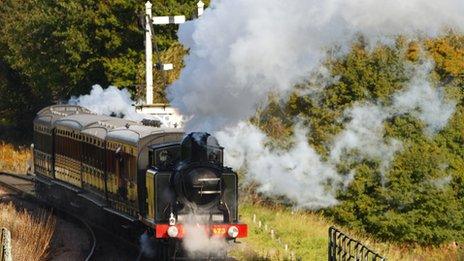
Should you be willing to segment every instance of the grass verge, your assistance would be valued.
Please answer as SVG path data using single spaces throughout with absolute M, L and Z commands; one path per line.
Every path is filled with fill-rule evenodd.
M 234 250 L 232 254 L 241 260 L 282 260 L 289 259 L 292 251 L 297 258 L 303 260 L 327 260 L 328 233 L 328 229 L 332 223 L 328 219 L 317 213 L 304 211 L 300 211 L 294 212 L 290 209 L 282 206 L 265 206 L 258 204 L 245 203 L 240 206 L 241 221 L 249 224 L 249 237 L 243 240 L 242 246 Z M 453 245 L 446 245 L 439 247 L 425 247 L 410 245 L 399 245 L 392 243 L 378 242 L 373 238 L 362 234 L 345 227 L 339 227 L 341 230 L 364 243 L 372 249 L 385 256 L 389 260 L 461 260 L 464 256 L 458 248 Z M 271 228 L 275 231 L 275 236 L 272 240 L 270 233 Z M 256 215 L 256 222 L 253 222 L 253 215 Z M 283 247 L 288 244 L 288 251 Z M 262 224 L 260 229 L 259 225 L 259 220 Z M 267 231 L 265 228 L 267 224 Z
M 12 240 L 12 252 L 13 260 L 17 261 L 42 260 L 46 260 L 52 237 L 54 232 L 56 221 L 50 214 L 43 213 L 35 217 L 25 210 L 17 210 L 12 203 L 8 204 L 0 204 L 0 227 L 5 227 L 11 232 Z

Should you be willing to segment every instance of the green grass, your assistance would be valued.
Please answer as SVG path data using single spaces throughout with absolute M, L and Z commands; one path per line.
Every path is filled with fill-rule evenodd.
M 240 211 L 241 221 L 249 225 L 249 237 L 240 241 L 243 243 L 232 251 L 232 255 L 241 260 L 285 260 L 290 258 L 290 253 L 294 252 L 295 256 L 303 260 L 327 260 L 328 230 L 332 222 L 325 217 L 318 213 L 313 212 L 301 211 L 294 212 L 288 208 L 280 206 L 265 206 L 258 204 L 253 204 L 245 202 L 241 204 Z M 338 228 L 366 244 L 375 251 L 385 256 L 390 260 L 463 260 L 462 250 L 450 244 L 439 247 L 425 247 L 406 245 L 399 245 L 392 243 L 378 242 L 373 238 L 368 235 L 362 234 L 348 228 L 340 227 Z M 271 239 L 270 229 L 274 229 L 276 238 L 280 238 L 281 244 L 275 240 Z M 262 220 L 262 228 L 258 227 L 258 220 Z M 289 251 L 285 251 L 284 244 L 288 244 Z M 253 215 L 256 215 L 256 223 L 253 222 Z M 268 226 L 268 230 L 263 229 L 266 223 Z
M 290 258 L 292 251 L 296 257 L 305 260 L 327 260 L 327 233 L 328 225 L 320 215 L 314 214 L 309 215 L 305 213 L 297 212 L 292 213 L 290 210 L 283 208 L 270 208 L 246 203 L 241 206 L 240 212 L 242 217 L 242 221 L 249 225 L 249 237 L 242 241 L 249 247 L 248 252 L 254 251 L 256 256 L 266 257 L 271 260 L 280 260 Z M 275 230 L 275 239 L 271 238 L 270 229 Z M 256 223 L 253 222 L 253 215 L 256 215 Z M 260 229 L 258 223 L 259 220 L 263 223 Z M 288 245 L 289 250 L 285 251 L 285 244 Z M 266 232 L 265 228 L 266 224 L 268 228 Z

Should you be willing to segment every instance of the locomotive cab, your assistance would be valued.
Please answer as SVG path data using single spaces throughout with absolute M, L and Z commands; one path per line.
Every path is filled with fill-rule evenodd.
M 147 202 L 146 220 L 154 225 L 157 238 L 172 237 L 168 232 L 169 228 L 178 231 L 175 236 L 183 235 L 182 224 L 191 222 L 194 215 L 196 222 L 199 220 L 207 226 L 212 226 L 211 235 L 222 236 L 226 238 L 233 239 L 246 236 L 246 225 L 238 224 L 238 195 L 237 174 L 229 168 L 223 166 L 223 148 L 219 144 L 216 138 L 207 133 L 199 132 L 194 132 L 189 134 L 179 143 L 162 144 L 151 147 L 149 153 L 150 167 L 146 174 Z M 229 233 L 230 227 L 233 227 L 233 233 Z

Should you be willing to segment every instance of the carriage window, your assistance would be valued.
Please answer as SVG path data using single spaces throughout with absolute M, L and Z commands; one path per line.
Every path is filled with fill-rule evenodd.
M 175 164 L 180 158 L 180 147 L 178 144 L 174 145 L 173 145 L 160 148 L 154 149 L 151 165 L 156 167 L 159 169 L 164 170 L 173 168 Z

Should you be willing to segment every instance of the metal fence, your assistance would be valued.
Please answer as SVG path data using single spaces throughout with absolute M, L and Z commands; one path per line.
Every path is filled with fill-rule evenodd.
M 373 251 L 358 241 L 353 239 L 333 226 L 329 228 L 329 235 L 328 258 L 329 261 L 343 261 L 347 260 L 364 261 L 383 261 L 388 260 L 379 254 Z
M 11 250 L 11 236 L 10 231 L 5 228 L 1 228 L 0 235 L 0 261 L 12 261 Z

